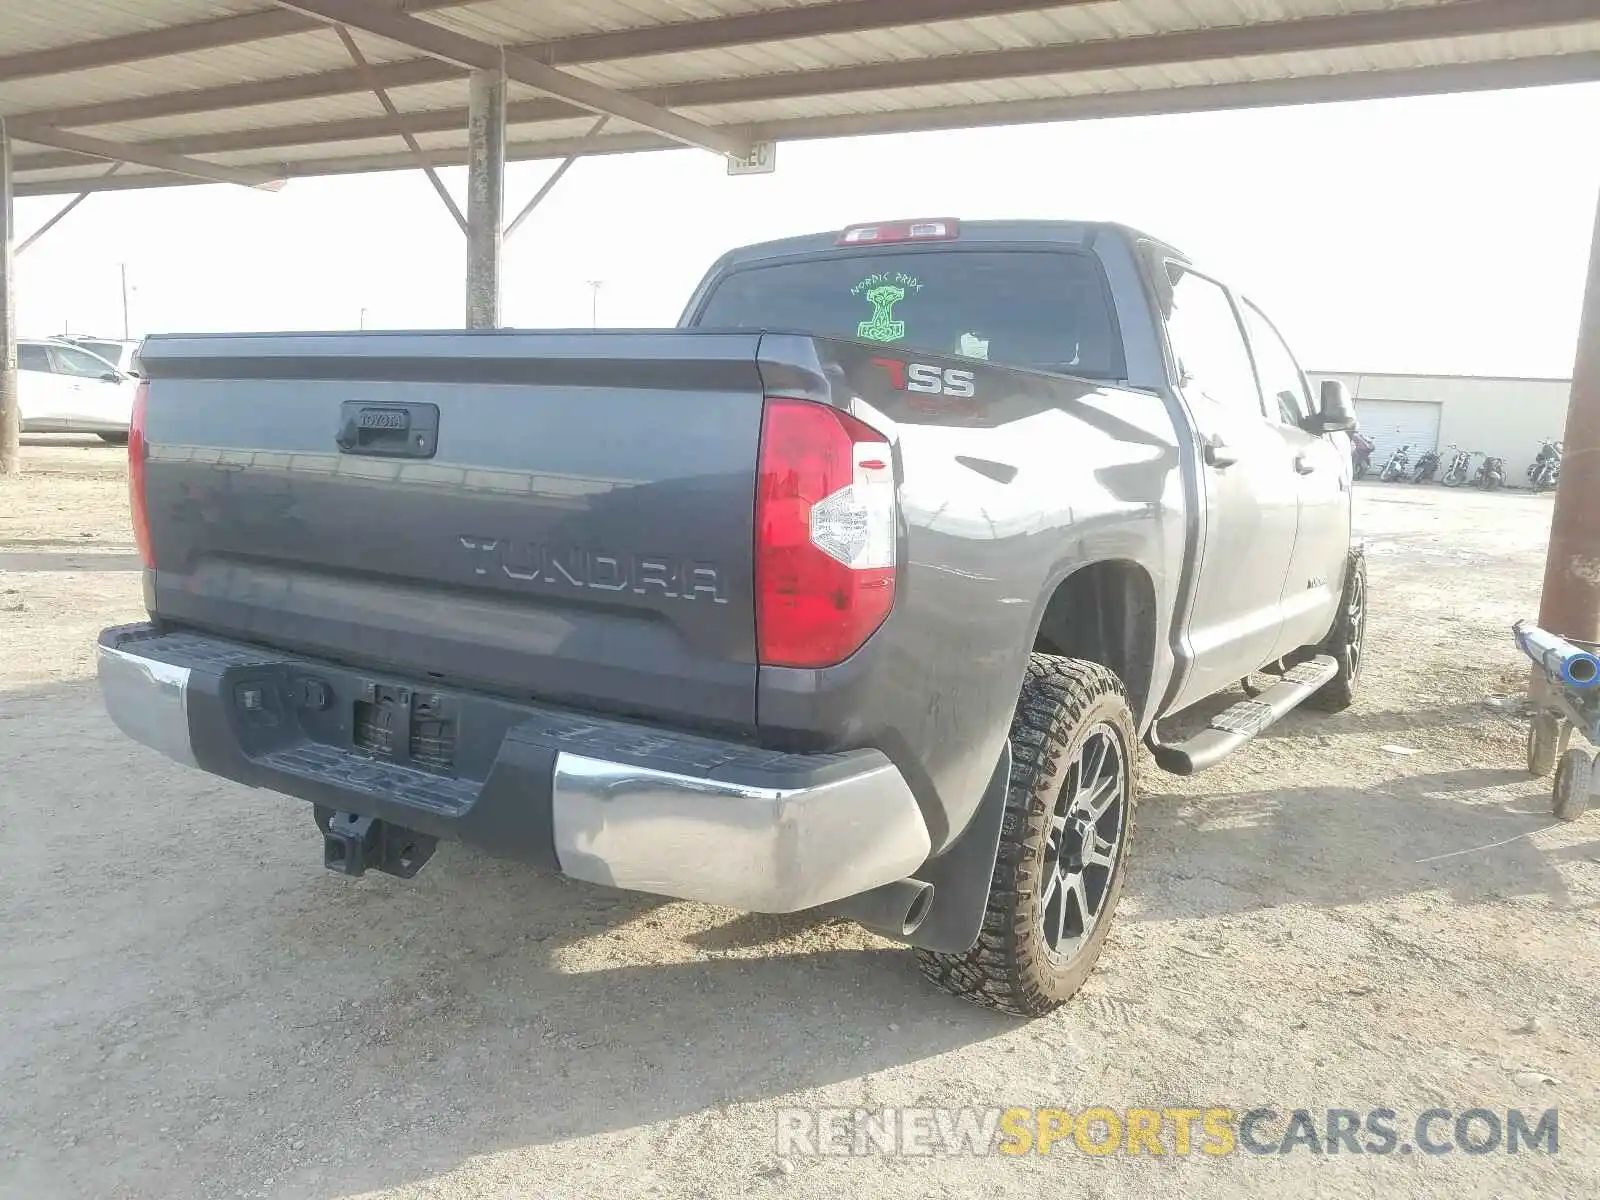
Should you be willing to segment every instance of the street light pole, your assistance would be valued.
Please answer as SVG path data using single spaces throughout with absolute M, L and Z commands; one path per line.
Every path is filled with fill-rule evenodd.
M 591 328 L 598 328 L 598 298 L 600 291 L 604 285 L 604 280 L 589 280 L 588 285 L 591 289 Z
M 123 327 L 123 338 L 125 342 L 131 339 L 130 328 L 126 263 L 120 263 Z

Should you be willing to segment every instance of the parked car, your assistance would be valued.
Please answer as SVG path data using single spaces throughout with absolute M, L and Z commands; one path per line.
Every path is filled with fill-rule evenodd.
M 1336 712 L 1351 704 L 1362 665 L 1367 575 L 1351 539 L 1350 394 L 1331 380 L 1316 394 L 1264 312 L 1163 243 L 1112 224 L 929 221 L 879 225 L 743 248 L 716 262 L 673 331 L 152 336 L 130 450 L 132 509 L 151 619 L 100 634 L 100 682 L 111 717 L 131 736 L 201 770 L 311 801 L 328 867 L 412 876 L 447 837 L 594 883 L 766 912 L 823 908 L 918 947 L 926 974 L 950 992 L 1017 1014 L 1048 1012 L 1078 989 L 1101 951 L 1124 880 L 1142 737 L 1163 769 L 1185 775 L 1223 760 L 1300 703 Z M 1265 668 L 1281 678 L 1175 741 L 1160 722 Z
M 18 342 L 18 381 L 21 430 L 27 433 L 93 433 L 110 442 L 127 441 L 137 382 L 110 362 L 81 347 L 55 339 L 25 339 Z
M 126 375 L 139 377 L 143 374 L 139 357 L 140 340 L 132 340 L 73 335 L 62 339 L 85 349 L 110 362 Z

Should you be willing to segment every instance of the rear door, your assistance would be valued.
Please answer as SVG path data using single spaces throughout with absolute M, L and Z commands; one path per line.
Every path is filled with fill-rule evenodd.
M 1273 659 L 1281 630 L 1283 583 L 1294 550 L 1299 504 L 1298 479 L 1280 433 L 1267 421 L 1242 325 L 1231 296 L 1222 285 L 1177 261 L 1165 262 L 1164 320 L 1179 388 L 1200 439 L 1203 532 L 1190 610 L 1181 648 L 1193 665 L 1174 706 L 1181 708 L 1212 694 Z
M 113 365 L 76 346 L 53 343 L 46 348 L 64 416 L 73 423 L 91 428 L 106 426 L 125 427 L 129 424 L 133 398 L 132 386 L 106 376 L 118 374 Z
M 18 377 L 20 417 L 25 422 L 56 422 L 64 420 L 68 414 L 70 394 L 65 380 L 55 374 L 48 347 L 44 343 L 24 342 L 18 346 Z
M 1299 508 L 1295 546 L 1283 588 L 1283 625 L 1276 648 L 1277 656 L 1320 641 L 1331 627 L 1343 584 L 1344 568 L 1350 541 L 1350 458 L 1347 436 L 1309 434 L 1302 425 L 1314 408 L 1309 384 L 1285 341 L 1262 311 L 1247 300 L 1241 304 L 1269 417 L 1297 474 Z

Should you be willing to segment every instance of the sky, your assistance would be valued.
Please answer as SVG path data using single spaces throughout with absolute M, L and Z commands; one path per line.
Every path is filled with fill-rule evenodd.
M 774 175 L 728 178 L 720 158 L 694 150 L 586 159 L 575 166 L 504 249 L 502 322 L 517 327 L 588 327 L 597 279 L 599 324 L 625 327 L 670 326 L 705 268 L 729 246 L 899 217 L 1106 219 L 1132 224 L 1166 240 L 1250 296 L 1273 317 L 1308 370 L 1569 376 L 1600 184 L 1600 84 L 1510 92 L 1082 122 L 780 145 Z M 219 185 L 94 195 L 18 259 L 20 328 L 25 335 L 122 331 L 121 263 L 126 265 L 131 332 L 452 327 L 462 323 L 464 239 L 419 171 L 292 182 L 275 194 Z M 508 168 L 507 218 L 530 196 L 554 164 L 525 162 Z M 56 197 L 17 200 L 17 226 L 24 237 L 62 203 Z M 450 169 L 444 178 L 464 206 L 464 172 Z

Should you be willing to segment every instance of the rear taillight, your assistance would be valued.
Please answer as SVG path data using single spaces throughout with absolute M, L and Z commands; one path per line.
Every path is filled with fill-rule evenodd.
M 128 469 L 130 504 L 134 537 L 141 558 L 146 568 L 155 569 L 155 563 L 150 537 L 146 493 L 146 446 L 145 429 L 149 381 L 143 381 L 138 385 L 133 406 L 128 441 Z
M 894 602 L 896 575 L 896 496 L 888 439 L 855 418 L 832 407 L 801 400 L 767 399 L 762 430 L 757 492 L 755 569 L 759 658 L 763 665 L 815 668 L 837 664 L 858 650 L 887 617 Z

